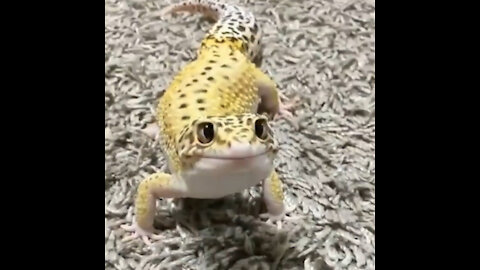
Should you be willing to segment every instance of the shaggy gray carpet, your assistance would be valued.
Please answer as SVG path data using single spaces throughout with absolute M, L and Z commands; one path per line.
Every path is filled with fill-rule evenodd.
M 201 39 L 212 24 L 198 15 L 193 16 L 181 15 L 160 19 L 157 12 L 170 1 L 134 0 L 105 0 L 105 269 L 375 269 L 375 1 L 289 1 L 247 1 L 225 0 L 231 3 L 238 3 L 254 12 L 264 32 L 261 68 L 272 76 L 286 96 L 300 98 L 301 102 L 295 112 L 296 122 L 280 120 L 273 124 L 281 144 L 277 169 L 284 183 L 288 215 L 283 221 L 273 223 L 264 217 L 265 210 L 259 186 L 219 200 L 159 200 L 156 226 L 160 229 L 163 240 L 155 242 L 153 248 L 146 247 L 140 239 L 122 242 L 129 235 L 119 226 L 131 223 L 135 191 L 138 184 L 150 172 L 167 170 L 156 139 L 149 137 L 143 129 L 154 121 L 153 113 L 158 97 L 181 67 L 194 58 Z

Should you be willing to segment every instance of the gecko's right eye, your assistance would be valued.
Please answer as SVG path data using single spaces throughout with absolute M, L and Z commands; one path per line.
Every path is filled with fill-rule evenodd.
M 209 143 L 213 140 L 214 136 L 214 126 L 213 124 L 208 122 L 204 122 L 204 123 L 199 124 L 197 128 L 197 137 L 200 143 L 204 144 L 208 144 Z

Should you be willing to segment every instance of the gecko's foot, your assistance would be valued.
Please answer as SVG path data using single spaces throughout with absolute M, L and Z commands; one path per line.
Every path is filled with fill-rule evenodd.
M 285 216 L 286 216 L 285 212 L 282 211 L 281 213 L 276 213 L 274 214 L 269 212 L 260 214 L 260 217 L 267 219 L 273 222 L 281 221 L 284 220 Z
M 274 117 L 274 121 L 278 120 L 282 118 L 290 120 L 293 120 L 293 115 L 291 111 L 295 109 L 295 108 L 299 103 L 299 101 L 297 97 L 291 100 L 290 100 L 285 97 L 282 98 L 286 100 L 284 103 L 281 98 L 279 101 L 279 108 L 278 112 Z
M 153 228 L 146 230 L 142 228 L 135 222 L 134 221 L 132 225 L 122 225 L 121 228 L 122 228 L 127 232 L 129 232 L 134 233 L 130 236 L 126 237 L 121 241 L 124 242 L 128 242 L 136 239 L 137 238 L 141 238 L 144 243 L 148 246 L 152 246 L 152 242 L 149 240 L 162 240 L 162 237 L 154 233 L 158 233 L 158 231 Z
M 267 200 L 265 201 L 267 208 L 267 212 L 263 214 L 263 217 L 265 217 L 275 222 L 276 221 L 283 220 L 286 214 L 285 207 L 283 200 L 280 201 L 276 200 Z
M 144 133 L 145 134 L 152 139 L 156 139 L 155 138 L 159 132 L 159 126 L 155 123 L 150 123 L 143 129 L 142 130 Z

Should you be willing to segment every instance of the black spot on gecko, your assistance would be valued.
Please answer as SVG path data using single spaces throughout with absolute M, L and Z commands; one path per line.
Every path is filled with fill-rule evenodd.
M 223 75 L 223 77 L 225 80 L 229 80 L 230 79 L 229 76 L 225 75 Z
M 201 72 L 202 77 L 203 76 L 206 75 L 206 72 Z
M 203 111 L 205 111 L 205 108 L 203 107 L 199 107 L 198 110 Z
M 245 32 L 245 27 L 243 25 L 239 25 L 238 28 L 239 30 L 243 32 L 244 30 Z
M 253 33 L 256 34 L 258 30 L 258 25 L 255 23 L 252 30 Z
M 189 120 L 190 118 L 190 116 L 182 116 L 182 118 L 180 119 L 185 120 Z
M 243 128 L 242 127 L 241 132 L 249 132 L 249 129 L 245 128 Z
M 246 125 L 251 125 L 252 123 L 252 119 L 250 118 L 248 118 L 246 122 L 248 124 Z
M 208 77 L 207 80 L 209 81 L 213 81 L 215 79 L 212 77 Z
M 195 93 L 207 93 L 207 89 L 198 89 L 200 90 L 195 90 Z
M 226 133 L 230 133 L 233 132 L 233 129 L 229 128 L 225 128 L 224 130 Z
M 212 69 L 212 67 L 208 66 L 204 68 L 206 69 L 204 70 L 208 70 L 207 71 Z
M 191 132 L 187 135 L 190 143 L 191 145 L 193 143 L 195 138 L 194 137 L 193 132 L 192 134 Z
M 178 140 L 178 144 L 179 143 L 182 141 L 183 141 L 185 134 L 186 133 L 183 133 Z
M 197 83 L 198 81 L 198 79 L 193 79 L 192 81 L 193 83 Z
M 203 104 L 205 102 L 204 99 L 197 99 L 197 103 L 199 104 Z
M 236 57 L 232 57 L 231 60 L 235 62 L 239 61 L 238 60 Z
M 250 41 L 252 44 L 255 40 L 255 37 L 256 36 L 252 35 L 250 37 Z
M 226 64 L 222 64 L 221 67 L 224 68 L 230 68 L 230 66 Z
M 186 105 L 188 104 L 184 103 L 180 105 L 179 108 L 180 109 L 186 108 L 188 106 Z
M 209 60 L 208 62 L 213 64 L 217 62 L 214 60 Z
M 185 95 L 187 94 L 183 93 L 178 97 L 180 98 L 184 98 L 187 96 Z

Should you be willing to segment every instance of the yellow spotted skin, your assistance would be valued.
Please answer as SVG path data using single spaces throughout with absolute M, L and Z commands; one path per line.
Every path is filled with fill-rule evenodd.
M 151 214 L 152 209 L 154 209 L 156 199 L 155 194 L 150 191 L 157 189 L 165 189 L 171 186 L 171 181 L 172 179 L 170 175 L 163 173 L 156 173 L 151 175 L 141 182 L 138 188 L 137 195 L 135 203 L 136 207 L 136 212 L 138 225 L 149 230 L 153 230 L 153 221 L 154 215 Z
M 284 210 L 284 206 L 283 202 L 284 198 L 283 192 L 282 183 L 279 178 L 277 173 L 273 170 L 271 174 L 263 183 L 264 193 L 265 199 L 268 210 L 268 212 L 274 216 L 278 216 L 283 214 Z
M 258 86 L 261 82 L 263 73 L 238 50 L 233 50 L 226 42 L 202 51 L 197 59 L 185 67 L 175 78 L 160 100 L 157 110 L 157 117 L 164 139 L 164 147 L 168 153 L 172 165 L 175 171 L 181 170 L 181 163 L 177 152 L 178 140 L 181 135 L 181 131 L 199 118 L 209 116 L 233 116 L 248 113 L 257 113 L 257 108 L 261 100 Z M 271 113 L 275 114 L 275 107 Z
M 283 191 L 281 182 L 273 167 L 273 161 L 278 151 L 278 146 L 273 132 L 268 123 L 278 112 L 281 104 L 275 83 L 253 63 L 252 59 L 258 50 L 260 32 L 252 14 L 237 7 L 208 0 L 182 2 L 167 8 L 167 13 L 185 10 L 197 11 L 216 17 L 219 21 L 205 38 L 195 60 L 183 67 L 174 78 L 159 100 L 156 117 L 158 122 L 162 148 L 167 156 L 170 173 L 155 173 L 143 180 L 138 187 L 135 205 L 137 232 L 152 232 L 156 198 L 178 197 L 211 198 L 233 193 L 262 181 L 266 205 L 270 213 L 276 216 L 283 214 Z
M 282 184 L 276 172 L 273 171 L 270 179 L 271 183 L 272 192 L 274 199 L 279 201 L 283 201 L 284 197 L 283 193 Z

